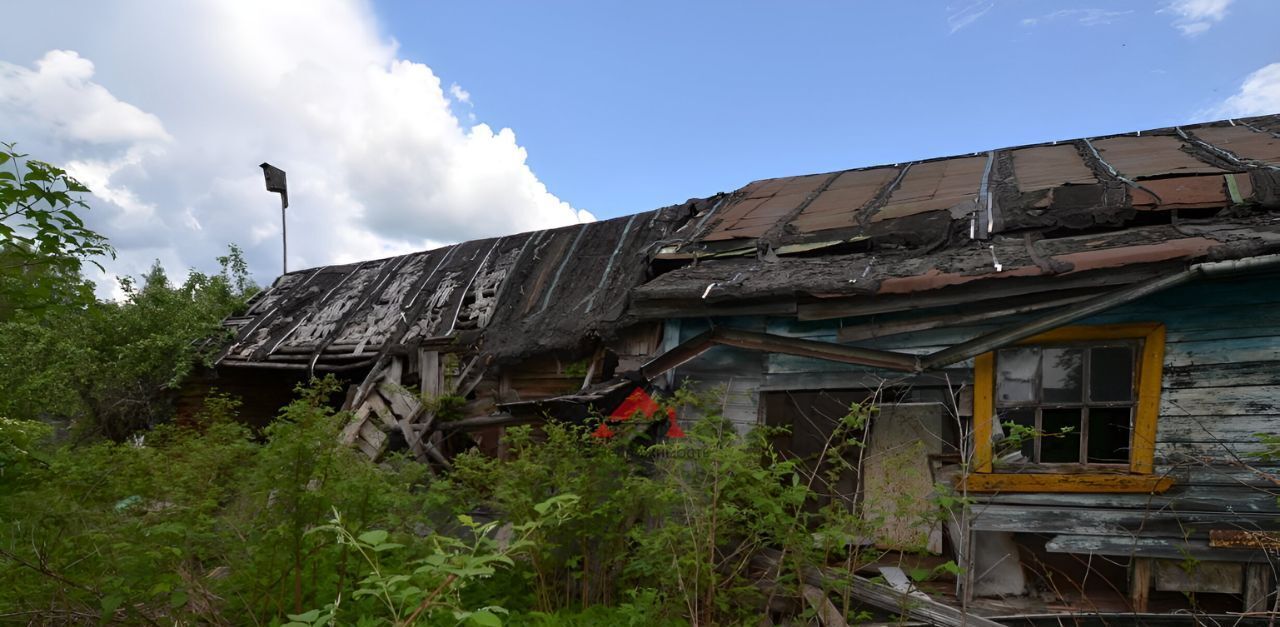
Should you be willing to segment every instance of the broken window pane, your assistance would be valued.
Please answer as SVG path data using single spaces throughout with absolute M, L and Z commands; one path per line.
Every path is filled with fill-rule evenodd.
M 1100 347 L 1091 349 L 1090 362 L 1090 397 L 1092 401 L 1107 402 L 1129 401 L 1132 397 L 1134 362 L 1134 351 L 1132 346 L 1118 346 L 1114 347 Z
M 1091 408 L 1089 415 L 1088 438 L 1088 454 L 1087 461 L 1093 463 L 1124 463 L 1128 461 L 1130 440 L 1131 408 Z
M 1079 463 L 1080 457 L 1081 409 L 1046 409 L 1042 411 L 1041 436 L 1041 448 L 1040 463 Z
M 1083 401 L 1082 385 L 1083 369 L 1083 353 L 1082 349 L 1062 348 L 1047 348 L 1043 350 L 1042 398 L 1044 403 L 1079 403 Z
M 1040 349 L 1036 347 L 1020 347 L 998 351 L 996 373 L 996 397 L 998 402 L 1003 403 L 1029 402 L 1036 400 L 1035 396 L 1040 358 Z
M 1001 427 L 1004 433 L 1004 439 L 996 457 L 1006 462 L 1013 461 L 1031 462 L 1034 458 L 1035 434 L 1035 409 L 1009 409 L 998 412 Z M 1006 459 L 1019 452 L 1024 459 L 1018 460 Z M 1015 427 L 1026 427 L 1020 430 Z M 1005 423 L 1013 423 L 1014 427 Z

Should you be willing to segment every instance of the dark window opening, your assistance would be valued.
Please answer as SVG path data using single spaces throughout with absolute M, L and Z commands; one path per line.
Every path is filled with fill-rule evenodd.
M 830 458 L 830 438 L 854 403 L 866 403 L 874 400 L 874 394 L 864 390 L 773 391 L 762 394 L 766 425 L 785 428 L 786 432 L 773 436 L 772 445 L 784 459 L 800 460 L 805 475 L 814 474 L 819 480 L 814 488 L 821 495 L 817 501 L 806 505 L 813 512 L 837 499 L 852 508 L 857 500 L 859 481 L 856 458 L 844 460 L 852 467 L 832 473 L 838 469 L 837 461 Z M 860 430 L 845 434 L 852 439 L 862 440 L 864 432 Z M 847 455 L 856 456 L 856 451 L 846 451 Z
M 995 368 L 995 403 L 997 415 L 1005 436 L 1005 444 L 998 453 L 1003 462 L 1042 464 L 1127 464 L 1130 460 L 1130 443 L 1136 398 L 1136 365 L 1140 341 L 1114 341 L 1021 346 L 997 351 Z

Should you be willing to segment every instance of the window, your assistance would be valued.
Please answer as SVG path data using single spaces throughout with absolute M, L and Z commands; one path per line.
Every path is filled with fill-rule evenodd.
M 1045 464 L 1128 464 L 1130 436 L 1135 395 L 1135 355 L 1140 345 L 1133 341 L 1114 341 L 1103 343 L 1079 343 L 1018 346 L 997 351 L 995 357 L 995 406 L 999 425 L 1006 427 L 1020 426 L 1023 437 L 1009 440 L 1012 445 L 1020 444 L 1020 450 L 997 450 L 995 462 Z
M 1166 478 L 1152 476 L 1164 343 L 1164 326 L 1157 324 L 1115 325 L 1067 327 L 1030 338 L 1017 345 L 979 356 L 975 361 L 975 430 L 974 472 L 965 481 L 973 491 L 1044 491 L 1131 492 L 1162 491 L 1172 483 Z M 1015 431 L 1020 438 L 1000 438 Z M 1005 427 L 1009 422 L 1024 429 Z

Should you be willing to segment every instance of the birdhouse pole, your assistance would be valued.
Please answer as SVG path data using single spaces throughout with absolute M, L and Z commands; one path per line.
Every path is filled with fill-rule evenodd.
M 287 228 L 286 207 L 282 205 L 281 211 L 282 231 L 282 274 L 286 274 L 288 272 L 287 267 Z
M 282 244 L 282 274 L 287 272 L 287 229 L 286 210 L 288 206 L 286 172 L 265 162 L 259 165 L 263 170 L 267 191 L 280 194 L 281 198 Z

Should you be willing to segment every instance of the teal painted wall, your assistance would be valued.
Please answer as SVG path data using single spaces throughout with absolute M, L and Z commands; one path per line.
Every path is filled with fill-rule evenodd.
M 1280 433 L 1280 275 L 1197 282 L 1160 293 L 1075 324 L 1102 324 L 1128 322 L 1164 322 L 1167 331 L 1157 455 L 1169 462 L 1191 457 L 1224 460 L 1259 449 L 1254 433 Z M 866 387 L 874 379 L 902 380 L 904 375 L 814 359 L 717 347 L 676 371 L 676 378 L 698 381 L 700 385 L 733 388 L 732 419 L 746 427 L 755 422 L 758 411 L 752 395 L 763 389 L 839 386 L 844 379 L 851 382 L 848 387 Z M 911 353 L 929 353 L 1040 314 L 1002 318 L 997 321 L 901 334 L 851 344 Z M 803 322 L 780 318 L 744 317 L 715 320 L 718 325 L 836 343 L 839 327 L 867 324 L 870 318 Z M 688 319 L 668 323 L 683 341 L 707 329 L 712 321 Z M 944 372 L 952 386 L 970 381 L 972 363 L 962 363 Z M 912 386 L 942 385 L 937 376 L 932 383 L 926 378 L 913 378 Z M 894 316 L 876 316 L 876 322 L 894 320 Z

